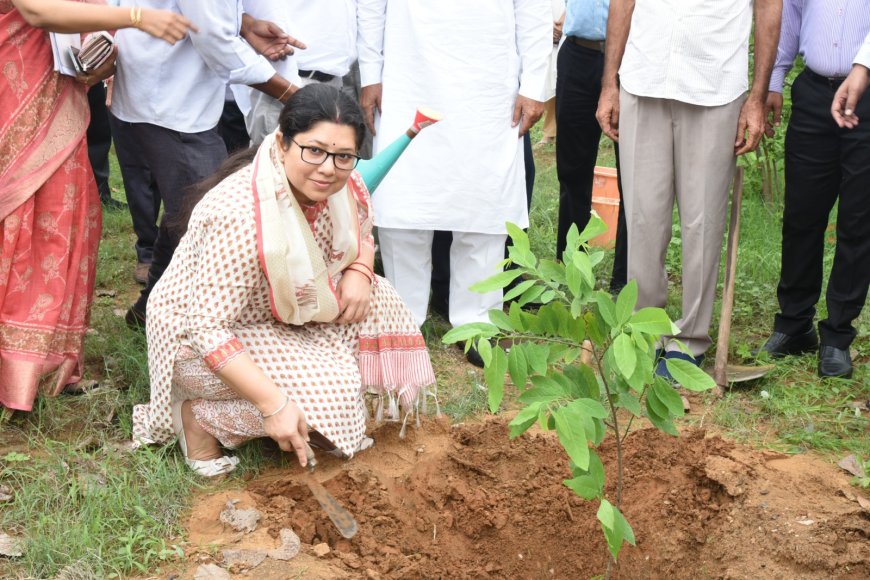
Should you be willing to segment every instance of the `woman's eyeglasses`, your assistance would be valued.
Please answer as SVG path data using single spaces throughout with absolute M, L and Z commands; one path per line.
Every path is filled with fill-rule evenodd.
M 300 155 L 303 162 L 314 165 L 321 165 L 325 163 L 329 157 L 333 157 L 333 163 L 336 169 L 343 170 L 353 170 L 357 165 L 360 159 L 358 155 L 347 153 L 333 153 L 316 146 L 304 146 L 291 139 L 291 141 L 299 147 L 301 151 Z

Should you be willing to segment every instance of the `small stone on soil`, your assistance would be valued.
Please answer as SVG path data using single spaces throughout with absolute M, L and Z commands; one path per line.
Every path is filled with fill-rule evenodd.
M 330 553 L 330 549 L 327 543 L 321 543 L 316 545 L 312 549 L 313 553 L 318 557 L 323 557 Z
M 6 485 L 0 485 L 0 502 L 7 502 L 12 500 L 14 496 L 13 497 L 13 492 L 12 488 Z
M 259 550 L 241 549 L 227 549 L 222 551 L 225 564 L 229 567 L 236 565 L 251 569 L 257 567 L 266 559 L 267 555 L 265 552 Z
M 215 564 L 206 564 L 198 567 L 194 575 L 194 580 L 230 580 L 230 573 Z
M 228 501 L 225 508 L 220 514 L 220 521 L 230 526 L 237 531 L 250 533 L 254 531 L 257 527 L 258 522 L 262 516 L 260 512 L 253 508 L 240 510 L 235 508 L 235 504 L 239 502 L 237 499 Z
M 3 532 L 0 532 L 0 556 L 3 556 L 13 558 L 21 557 L 23 554 L 23 548 L 21 539 L 10 536 Z
M 278 548 L 268 551 L 269 557 L 278 560 L 289 560 L 295 557 L 299 553 L 301 546 L 301 542 L 298 536 L 290 528 L 283 528 L 280 532 L 280 537 L 283 544 Z

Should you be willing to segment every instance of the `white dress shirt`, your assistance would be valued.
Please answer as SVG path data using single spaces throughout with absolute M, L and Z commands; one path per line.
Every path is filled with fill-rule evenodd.
M 854 64 L 859 64 L 864 66 L 870 69 L 870 34 L 868 34 L 863 45 L 859 50 L 854 60 Z
M 670 99 L 702 106 L 720 106 L 731 102 L 748 90 L 748 45 L 752 22 L 752 0 L 636 0 L 626 47 L 619 73 L 621 87 L 636 96 Z
M 196 133 L 214 128 L 220 120 L 227 83 L 258 84 L 268 81 L 276 73 L 268 61 L 259 55 L 240 37 L 241 12 L 238 0 L 121 0 L 120 5 L 169 10 L 182 14 L 194 23 L 200 30 L 173 45 L 133 28 L 121 29 L 115 37 L 119 52 L 111 112 L 124 122 L 149 123 L 184 133 Z

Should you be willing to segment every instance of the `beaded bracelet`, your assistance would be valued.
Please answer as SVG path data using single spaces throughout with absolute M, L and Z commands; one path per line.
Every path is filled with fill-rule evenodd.
M 274 416 L 281 412 L 288 405 L 290 401 L 289 395 L 285 395 L 285 399 L 283 403 L 273 412 L 262 416 L 263 419 L 269 418 Z

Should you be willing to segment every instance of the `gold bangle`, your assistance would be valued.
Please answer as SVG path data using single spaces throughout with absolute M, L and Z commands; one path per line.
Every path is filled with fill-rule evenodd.
M 283 93 L 278 97 L 278 101 L 283 103 L 283 99 L 287 94 L 292 89 L 294 85 L 290 83 Z
M 142 16 L 142 7 L 132 6 L 130 12 L 130 18 L 132 26 L 139 29 L 140 25 Z

